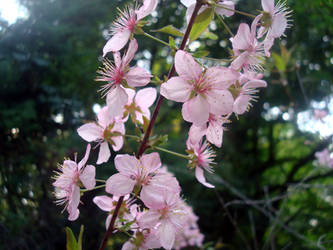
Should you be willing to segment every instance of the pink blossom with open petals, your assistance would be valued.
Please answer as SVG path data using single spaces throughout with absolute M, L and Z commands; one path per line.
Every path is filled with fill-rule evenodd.
M 127 88 L 126 91 L 128 95 L 128 102 L 125 106 L 124 108 L 125 120 L 127 120 L 129 114 L 130 116 L 131 114 L 132 120 L 134 123 L 137 121 L 142 124 L 143 124 L 143 117 L 146 117 L 149 121 L 150 117 L 150 112 L 149 108 L 155 101 L 157 94 L 156 89 L 151 87 L 147 88 L 146 88 L 139 90 L 136 94 L 134 90 Z
M 185 222 L 186 211 L 182 207 L 182 202 L 179 196 L 179 193 L 174 193 L 165 191 L 161 193 L 163 199 L 159 206 L 155 207 L 149 207 L 149 210 L 142 215 L 138 220 L 138 224 L 142 229 L 146 229 L 157 228 L 157 235 L 163 248 L 167 249 L 171 249 L 175 243 L 176 233 L 180 231 L 182 227 Z
M 99 112 L 97 116 L 97 123 L 88 123 L 83 125 L 77 129 L 78 134 L 85 140 L 89 142 L 97 142 L 97 146 L 101 146 L 100 147 L 98 158 L 96 164 L 101 164 L 108 161 L 111 155 L 109 147 L 109 142 L 111 144 L 114 151 L 118 151 L 122 148 L 123 144 L 123 136 L 125 133 L 125 127 L 123 122 L 121 119 L 110 116 L 108 112 L 108 109 L 105 105 Z
M 231 93 L 228 91 L 228 87 L 234 83 L 239 78 L 239 73 L 231 69 L 223 67 L 211 67 L 204 71 L 203 71 L 201 66 L 196 62 L 190 54 L 182 50 L 178 50 L 175 56 L 175 67 L 179 76 L 170 78 L 167 82 L 163 83 L 161 87 L 161 95 L 170 100 L 178 102 L 184 102 L 182 109 L 183 119 L 198 126 L 200 126 L 208 121 L 209 113 L 212 113 L 216 115 L 225 115 L 231 113 L 234 100 Z
M 235 58 L 231 64 L 231 68 L 238 70 L 242 69 L 255 71 L 262 70 L 262 65 L 264 62 L 264 49 L 263 44 L 258 41 L 256 37 L 256 29 L 258 22 L 262 16 L 262 14 L 255 18 L 250 29 L 249 25 L 245 23 L 240 23 L 237 33 L 234 37 L 230 39 L 232 43 Z
M 110 30 L 112 35 L 106 44 L 103 49 L 103 57 L 109 52 L 116 52 L 122 49 L 127 43 L 131 36 L 135 31 L 139 23 L 142 19 L 150 14 L 156 9 L 159 0 L 144 0 L 143 5 L 139 8 L 127 7 L 125 10 L 121 11 L 119 16 L 114 22 L 111 26 Z
M 122 250 L 143 250 L 161 248 L 161 246 L 157 233 L 156 229 L 153 228 L 149 230 L 137 230 L 132 238 L 123 244 L 125 245 L 122 246 Z
M 220 0 L 215 3 L 220 6 L 222 7 L 220 8 L 218 7 L 212 7 L 208 5 L 204 5 L 200 8 L 199 13 L 200 14 L 201 13 L 208 8 L 214 8 L 214 11 L 221 16 L 224 17 L 224 16 L 229 17 L 233 15 L 234 13 L 234 5 L 233 1 L 227 0 Z M 186 16 L 186 20 L 188 24 L 189 22 L 195 7 L 196 1 L 197 0 L 181 0 L 181 3 L 187 7 Z M 223 7 L 225 7 L 226 8 L 221 8 Z
M 257 77 L 250 73 L 246 73 L 248 74 L 243 74 L 240 78 L 239 82 L 236 83 L 234 89 L 238 94 L 237 98 L 236 98 L 234 103 L 233 110 L 235 114 L 240 115 L 248 111 L 249 107 L 252 106 L 251 101 L 256 100 L 257 96 L 255 95 L 258 91 L 257 88 L 263 88 L 267 86 L 267 85 L 266 81 L 258 79 L 262 76 Z
M 130 43 L 127 52 L 121 57 L 119 52 L 114 52 L 114 64 L 106 59 L 103 61 L 104 67 L 97 72 L 101 75 L 97 77 L 96 81 L 108 82 L 102 86 L 101 90 L 107 97 L 106 101 L 109 109 L 110 115 L 114 116 L 118 116 L 122 115 L 124 105 L 128 102 L 128 95 L 123 87 L 125 87 L 124 82 L 126 82 L 128 86 L 132 87 L 132 88 L 145 86 L 150 82 L 151 76 L 149 72 L 142 68 L 136 66 L 130 68 L 129 65 L 133 58 L 138 48 L 137 40 L 133 39 Z
M 180 188 L 178 183 L 174 177 L 170 177 L 161 173 L 160 175 L 158 172 L 161 166 L 160 158 L 158 153 L 154 152 L 155 153 L 145 154 L 138 160 L 135 156 L 127 155 L 117 155 L 115 158 L 115 166 L 119 173 L 113 175 L 106 181 L 106 191 L 114 195 L 119 196 L 130 194 L 136 186 L 139 190 L 142 186 L 141 193 L 141 199 L 145 199 L 152 203 L 156 200 L 160 200 L 159 193 L 158 193 L 160 189 L 164 189 L 170 192 L 179 192 Z
M 261 38 L 265 33 L 266 35 L 264 41 L 264 45 L 266 56 L 271 56 L 269 51 L 273 45 L 275 39 L 281 37 L 285 31 L 291 25 L 287 22 L 290 22 L 290 17 L 291 13 L 286 6 L 286 1 L 280 1 L 274 6 L 274 0 L 263 0 L 261 1 L 263 9 L 263 12 L 261 20 L 261 27 L 258 32 L 258 38 Z
M 64 161 L 63 165 L 59 165 L 59 172 L 57 172 L 55 177 L 55 182 L 52 183 L 55 188 L 55 195 L 57 199 L 56 203 L 60 205 L 65 204 L 65 208 L 69 214 L 68 219 L 72 221 L 77 219 L 79 215 L 79 211 L 78 207 L 80 200 L 80 185 L 82 184 L 85 188 L 89 190 L 94 188 L 96 184 L 95 177 L 95 167 L 92 165 L 86 165 L 89 155 L 91 147 L 88 143 L 84 158 L 78 163 L 75 162 L 77 161 L 67 160 Z
M 195 174 L 196 178 L 200 183 L 209 188 L 213 188 L 216 187 L 206 181 L 204 174 L 204 170 L 205 170 L 210 173 L 213 173 L 213 170 L 212 165 L 215 164 L 213 160 L 213 159 L 216 155 L 207 142 L 207 141 L 202 142 L 202 141 L 199 142 L 194 144 L 189 140 L 187 140 L 187 152 L 190 158 L 188 165 L 191 168 L 195 168 Z

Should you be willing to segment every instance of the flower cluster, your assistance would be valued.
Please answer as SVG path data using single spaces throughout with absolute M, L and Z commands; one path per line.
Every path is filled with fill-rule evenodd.
M 106 220 L 106 229 L 125 231 L 133 236 L 123 245 L 122 250 L 137 249 L 152 249 L 162 247 L 166 249 L 178 249 L 189 246 L 202 246 L 204 236 L 200 232 L 197 224 L 198 218 L 181 197 L 181 188 L 176 178 L 162 164 L 159 154 L 155 152 L 143 154 L 146 149 L 160 150 L 186 158 L 190 169 L 194 170 L 196 179 L 207 188 L 215 188 L 205 178 L 204 171 L 213 173 L 215 152 L 210 144 L 220 148 L 223 140 L 224 124 L 230 123 L 233 114 L 237 117 L 248 111 L 257 97 L 258 89 L 267 86 L 262 74 L 265 57 L 270 55 L 270 50 L 275 39 L 283 35 L 288 25 L 289 11 L 283 3 L 274 4 L 274 0 L 262 0 L 263 11 L 253 19 L 251 27 L 245 23 L 240 24 L 236 35 L 231 38 L 232 50 L 230 65 L 207 67 L 186 50 L 188 35 L 184 35 L 183 47 L 176 50 L 174 61 L 176 76 L 170 74 L 160 87 L 160 94 L 166 99 L 183 103 L 181 112 L 183 119 L 191 124 L 186 143 L 186 156 L 159 147 L 160 141 L 154 139 L 151 126 L 146 126 L 153 124 L 163 98 L 160 98 L 151 122 L 149 109 L 156 100 L 157 90 L 152 87 L 145 87 L 151 82 L 152 74 L 139 66 L 130 66 L 139 46 L 134 36 L 142 34 L 153 37 L 142 30 L 147 21 L 143 19 L 156 9 L 159 0 L 143 0 L 142 5 L 129 6 L 122 10 L 118 18 L 111 26 L 111 36 L 103 50 L 103 57 L 112 52 L 113 60 L 103 59 L 103 65 L 98 71 L 97 81 L 103 82 L 100 91 L 106 99 L 106 105 L 98 112 L 96 121 L 86 123 L 77 129 L 79 136 L 87 142 L 95 144 L 95 148 L 100 147 L 96 165 L 109 162 L 111 155 L 110 147 L 116 152 L 121 150 L 127 137 L 134 138 L 141 143 L 139 152 L 136 156 L 128 154 L 117 154 L 114 158 L 114 166 L 118 172 L 110 176 L 106 181 L 97 180 L 105 184 L 96 187 L 95 170 L 94 165 L 86 165 L 91 147 L 88 143 L 85 156 L 80 162 L 65 160 L 55 178 L 54 184 L 57 203 L 64 204 L 69 216 L 69 220 L 76 220 L 79 215 L 80 196 L 86 191 L 103 187 L 108 195 L 97 196 L 92 200 L 100 209 L 108 213 Z M 206 11 L 215 12 L 217 16 L 223 18 L 231 16 L 236 12 L 234 2 L 227 0 L 212 0 L 208 1 L 180 0 L 187 7 L 186 16 L 189 32 L 195 17 Z M 125 123 L 129 121 L 134 123 L 139 135 L 126 135 Z M 322 153 L 318 158 L 327 160 Z M 157 38 L 152 38 L 158 41 L 167 44 Z

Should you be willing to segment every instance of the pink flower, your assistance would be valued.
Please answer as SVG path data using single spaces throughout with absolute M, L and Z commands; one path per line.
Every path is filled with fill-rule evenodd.
M 165 190 L 162 194 L 163 200 L 158 206 L 148 207 L 151 208 L 138 219 L 138 224 L 142 229 L 146 229 L 157 228 L 157 235 L 163 248 L 167 249 L 171 249 L 173 246 L 175 241 L 176 233 L 180 231 L 185 221 L 186 210 L 183 209 L 181 200 L 178 193 L 167 192 L 169 191 Z
M 161 168 L 161 162 L 158 153 L 152 153 L 143 155 L 139 161 L 135 156 L 125 155 L 117 155 L 115 158 L 115 166 L 119 173 L 113 175 L 106 181 L 106 191 L 114 195 L 119 196 L 130 194 L 134 188 L 137 193 L 142 186 L 141 194 L 141 199 L 148 204 L 154 204 L 162 199 L 159 195 L 159 190 L 162 189 L 169 190 L 169 192 L 180 192 L 179 184 L 175 178 L 157 171 Z
M 328 149 L 324 149 L 323 151 L 317 152 L 315 154 L 316 159 L 317 157 L 318 162 L 321 166 L 325 166 L 333 168 L 333 159 L 330 155 L 330 151 L 329 153 Z
M 137 40 L 133 39 L 130 43 L 127 51 L 125 55 L 121 58 L 120 53 L 118 52 L 114 53 L 114 65 L 106 59 L 103 63 L 104 67 L 97 72 L 101 75 L 95 80 L 99 81 L 108 82 L 102 86 L 101 91 L 106 92 L 107 96 L 107 104 L 111 116 L 119 116 L 122 114 L 124 105 L 128 102 L 128 95 L 123 87 L 125 87 L 124 82 L 129 86 L 133 88 L 136 87 L 141 87 L 146 85 L 150 82 L 151 74 L 144 69 L 139 67 L 134 67 L 130 68 L 129 65 L 133 58 L 138 48 Z
M 214 152 L 206 141 L 193 144 L 188 140 L 187 143 L 187 151 L 189 155 L 190 158 L 188 166 L 191 168 L 195 168 L 195 174 L 196 178 L 200 183 L 209 188 L 214 188 L 214 186 L 206 181 L 205 177 L 204 176 L 204 170 L 208 171 L 209 173 L 213 173 L 213 170 L 211 165 L 215 164 L 212 159 L 216 156 Z
M 260 38 L 267 33 L 266 37 L 264 41 L 265 52 L 267 56 L 270 56 L 269 50 L 273 45 L 275 38 L 278 38 L 284 34 L 286 28 L 290 26 L 288 23 L 288 19 L 291 13 L 286 6 L 286 1 L 280 1 L 274 6 L 274 0 L 262 0 L 263 14 L 261 19 L 261 23 L 262 27 L 259 30 L 258 34 L 258 38 Z
M 108 160 L 111 155 L 110 150 L 108 144 L 109 143 L 111 144 L 114 151 L 117 151 L 121 149 L 123 145 L 123 136 L 125 133 L 125 127 L 123 121 L 119 119 L 114 118 L 108 114 L 108 107 L 103 107 L 99 112 L 97 116 L 97 123 L 88 123 L 83 125 L 77 129 L 78 134 L 85 140 L 89 142 L 96 141 L 100 147 L 97 164 L 101 164 L 108 161 Z
M 237 33 L 234 37 L 230 39 L 232 43 L 234 53 L 236 57 L 231 64 L 231 68 L 238 70 L 244 68 L 247 70 L 257 71 L 262 69 L 262 65 L 264 61 L 264 51 L 263 44 L 257 41 L 256 36 L 256 28 L 259 21 L 262 15 L 258 15 L 255 19 L 252 24 L 250 31 L 248 24 L 242 23 L 239 26 Z
M 208 127 L 206 122 L 203 126 L 196 126 L 193 124 L 190 129 L 189 132 L 189 136 L 188 141 L 189 139 L 191 144 L 196 144 L 200 142 L 203 136 L 206 136 L 206 139 L 211 143 L 218 147 L 222 147 L 223 133 L 223 124 L 229 122 L 227 117 L 221 116 L 217 116 L 213 114 L 209 115 L 208 123 Z
M 187 23 L 189 23 L 191 17 L 195 7 L 196 1 L 197 0 L 181 0 L 181 3 L 187 7 L 186 16 Z M 222 17 L 225 16 L 229 17 L 233 15 L 234 13 L 233 11 L 222 8 L 215 7 L 214 10 L 217 14 L 221 15 Z M 216 3 L 216 4 L 230 9 L 234 9 L 234 4 L 232 1 L 226 0 L 218 0 Z M 201 13 L 208 8 L 211 8 L 211 6 L 207 5 L 205 5 L 201 7 L 199 11 L 199 15 Z
M 237 81 L 234 87 L 233 91 L 238 95 L 235 101 L 233 106 L 233 110 L 235 114 L 240 115 L 244 113 L 248 110 L 251 105 L 251 101 L 256 100 L 257 96 L 254 95 L 258 92 L 257 88 L 262 88 L 267 86 L 267 85 L 266 81 L 258 79 L 254 76 L 248 73 L 249 74 L 244 74 L 241 76 L 239 81 Z
M 122 226 L 127 222 L 131 222 L 135 221 L 137 213 L 137 205 L 132 205 L 133 201 L 133 200 L 129 199 L 129 195 L 126 195 L 120 208 L 118 216 L 116 222 L 117 227 L 121 227 Z M 107 230 L 110 224 L 112 217 L 112 215 L 116 207 L 119 197 L 115 196 L 111 198 L 107 196 L 103 195 L 104 196 L 98 196 L 94 197 L 93 202 L 102 210 L 109 213 L 109 215 L 107 216 L 105 225 Z M 136 226 L 133 222 L 132 226 Z
M 112 37 L 107 42 L 103 49 L 103 57 L 109 52 L 115 52 L 121 50 L 126 44 L 130 38 L 131 34 L 135 33 L 137 26 L 141 26 L 139 23 L 141 19 L 147 16 L 155 10 L 158 4 L 158 0 L 144 0 L 143 5 L 138 9 L 131 7 L 127 7 L 124 11 L 120 11 L 120 15 L 114 22 L 111 26 L 111 33 Z
M 142 124 L 144 123 L 143 118 L 143 116 L 147 118 L 149 121 L 150 117 L 150 112 L 149 108 L 154 102 L 157 96 L 156 89 L 154 88 L 148 87 L 150 88 L 146 88 L 139 90 L 136 94 L 134 90 L 130 89 L 126 89 L 129 99 L 128 97 L 128 102 L 125 106 L 125 116 L 131 115 L 134 123 L 137 121 Z
M 68 219 L 72 221 L 76 220 L 78 218 L 79 214 L 78 206 L 80 201 L 80 188 L 81 184 L 87 189 L 89 190 L 94 188 L 96 183 L 95 178 L 95 167 L 91 165 L 85 166 L 89 156 L 90 150 L 91 149 L 90 144 L 88 144 L 84 158 L 77 164 L 75 158 L 75 161 L 65 160 L 63 164 L 59 166 L 60 170 L 55 177 L 55 182 L 52 184 L 55 188 L 55 195 L 57 199 L 57 204 L 65 204 L 65 208 L 69 214 Z
M 217 115 L 225 115 L 231 113 L 234 100 L 230 92 L 227 90 L 230 85 L 238 79 L 239 73 L 230 69 L 222 67 L 213 67 L 203 71 L 201 67 L 193 58 L 190 54 L 184 51 L 178 50 L 175 57 L 175 67 L 179 76 L 170 78 L 167 82 L 163 83 L 161 87 L 161 94 L 168 99 L 178 102 L 184 102 L 182 109 L 182 113 L 184 120 L 191 122 L 197 126 L 200 126 L 209 120 L 209 113 Z

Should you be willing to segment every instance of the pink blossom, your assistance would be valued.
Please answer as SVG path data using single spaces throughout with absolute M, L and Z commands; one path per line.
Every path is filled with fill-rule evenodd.
M 264 51 L 263 44 L 259 42 L 256 38 L 256 28 L 259 21 L 262 15 L 258 15 L 254 20 L 251 27 L 251 31 L 249 25 L 242 22 L 239 26 L 237 33 L 234 37 L 230 39 L 232 43 L 235 58 L 231 64 L 231 68 L 238 70 L 244 68 L 247 70 L 254 70 L 254 71 L 262 69 L 262 65 L 264 61 Z
M 137 205 L 133 204 L 133 200 L 129 198 L 131 196 L 127 195 L 126 194 L 120 208 L 116 222 L 116 227 L 120 227 L 124 225 L 124 223 L 128 222 L 132 222 L 135 221 L 137 214 Z M 112 217 L 112 215 L 116 207 L 119 197 L 117 196 L 110 197 L 105 195 L 101 196 L 98 196 L 94 197 L 93 202 L 102 210 L 109 213 L 106 219 L 106 224 L 105 222 L 106 230 L 107 230 L 110 224 Z M 137 226 L 134 222 L 132 225 L 133 227 Z
M 139 67 L 134 67 L 130 68 L 129 65 L 133 58 L 138 48 L 137 40 L 133 39 L 130 43 L 127 51 L 125 55 L 121 58 L 120 53 L 115 51 L 114 55 L 114 66 L 110 61 L 105 59 L 103 63 L 105 68 L 102 68 L 97 72 L 101 75 L 95 80 L 99 81 L 108 82 L 102 86 L 101 91 L 107 93 L 107 98 L 106 102 L 111 116 L 119 116 L 122 114 L 124 105 L 128 102 L 128 96 L 124 88 L 126 84 L 132 88 L 145 86 L 150 82 L 151 74 L 144 69 Z
M 173 246 L 175 241 L 176 233 L 180 231 L 184 222 L 186 211 L 182 207 L 182 202 L 179 196 L 179 193 L 168 192 L 166 189 L 162 193 L 162 197 L 164 198 L 158 206 L 149 207 L 149 211 L 143 214 L 138 220 L 138 224 L 142 229 L 146 229 L 157 228 L 157 235 L 163 248 L 167 249 L 171 249 Z
M 201 66 L 196 62 L 190 54 L 182 50 L 178 50 L 175 56 L 175 67 L 179 76 L 170 78 L 167 82 L 163 83 L 161 87 L 161 94 L 168 99 L 178 102 L 184 102 L 182 109 L 182 113 L 184 120 L 191 122 L 197 126 L 200 126 L 209 120 L 209 113 L 217 115 L 225 115 L 231 113 L 234 100 L 231 93 L 227 90 L 230 85 L 238 79 L 239 73 L 228 68 L 222 67 L 213 67 L 203 71 Z
M 188 164 L 190 168 L 195 168 L 195 174 L 196 178 L 200 183 L 209 188 L 214 188 L 214 186 L 206 181 L 205 177 L 204 176 L 204 170 L 205 170 L 210 173 L 213 173 L 213 169 L 211 165 L 215 164 L 212 159 L 216 156 L 214 152 L 206 141 L 203 142 L 201 141 L 195 144 L 193 144 L 188 139 L 187 144 L 187 152 L 189 155 L 190 159 Z
M 274 6 L 274 0 L 262 0 L 261 2 L 264 11 L 262 15 L 261 22 L 262 27 L 258 30 L 258 38 L 261 38 L 266 33 L 266 37 L 264 41 L 264 45 L 266 56 L 270 56 L 269 50 L 273 45 L 274 39 L 282 36 L 287 28 L 291 25 L 288 24 L 288 19 L 291 13 L 286 6 L 286 1 L 280 1 Z
M 130 38 L 133 33 L 135 33 L 137 27 L 140 26 L 140 20 L 147 16 L 155 10 L 158 4 L 158 0 L 144 0 L 142 6 L 137 9 L 132 7 L 128 7 L 123 11 L 121 11 L 119 16 L 110 27 L 112 37 L 107 42 L 103 49 L 103 57 L 109 52 L 115 52 L 121 50 L 126 44 Z
M 330 155 L 330 151 L 329 153 L 328 149 L 324 149 L 323 151 L 317 152 L 315 153 L 315 157 L 317 158 L 319 165 L 324 166 L 330 167 L 333 168 L 333 159 Z
M 150 112 L 149 108 L 154 102 L 157 96 L 156 89 L 154 88 L 148 87 L 150 88 L 146 88 L 139 90 L 136 94 L 134 90 L 128 88 L 126 91 L 129 98 L 128 97 L 128 102 L 125 106 L 125 116 L 131 115 L 132 117 L 133 122 L 137 121 L 142 124 L 144 123 L 143 118 L 144 117 L 146 117 L 149 121 L 150 117 Z
M 97 122 L 88 123 L 83 125 L 77 129 L 78 134 L 85 140 L 89 142 L 97 141 L 97 146 L 100 146 L 99 154 L 98 157 L 97 164 L 101 164 L 108 161 L 108 160 L 111 155 L 108 144 L 110 143 L 114 151 L 117 151 L 121 149 L 123 145 L 123 136 L 125 133 L 125 127 L 123 121 L 119 119 L 113 117 L 108 114 L 108 107 L 103 107 L 99 112 L 97 116 Z
M 55 182 L 52 184 L 55 188 L 55 195 L 57 199 L 57 204 L 65 204 L 65 208 L 69 214 L 68 219 L 72 221 L 76 220 L 79 215 L 79 211 L 78 207 L 80 200 L 80 188 L 81 184 L 87 189 L 89 190 L 94 188 L 96 184 L 95 177 L 95 168 L 93 165 L 89 165 L 85 166 L 89 156 L 90 150 L 91 149 L 90 144 L 88 144 L 84 158 L 78 163 L 76 161 L 65 160 L 63 164 L 59 166 L 59 171 L 55 177 Z
M 119 173 L 113 175 L 106 181 L 106 191 L 114 195 L 119 196 L 130 194 L 134 188 L 137 193 L 142 186 L 141 195 L 141 199 L 148 204 L 154 204 L 162 199 L 159 194 L 160 189 L 167 190 L 170 192 L 180 192 L 179 184 L 175 178 L 158 172 L 161 166 L 161 160 L 157 152 L 143 155 L 139 160 L 134 156 L 126 155 L 117 155 L 115 158 L 115 166 Z
M 196 126 L 193 124 L 190 129 L 189 132 L 189 136 L 188 140 L 189 140 L 191 144 L 196 144 L 200 142 L 203 136 L 206 136 L 206 139 L 211 143 L 218 147 L 222 147 L 223 133 L 223 124 L 229 122 L 227 117 L 221 116 L 217 116 L 213 114 L 210 114 L 209 117 L 208 122 L 208 126 L 207 123 L 206 123 L 201 126 Z
M 181 0 L 181 3 L 187 7 L 186 16 L 187 23 L 189 23 L 191 17 L 195 7 L 196 1 L 197 0 Z M 224 16 L 229 17 L 233 15 L 234 13 L 233 11 L 222 8 L 217 7 L 213 7 L 215 12 L 223 17 Z M 234 9 L 234 4 L 232 1 L 228 0 L 220 0 L 216 2 L 217 5 L 231 9 Z M 208 5 L 205 5 L 201 7 L 199 11 L 199 15 L 201 13 L 208 8 L 212 8 L 212 7 Z
M 252 74 L 248 73 L 247 74 L 243 74 L 240 78 L 241 79 L 235 83 L 233 90 L 236 95 L 237 93 L 237 98 L 236 98 L 233 106 L 233 110 L 235 114 L 240 115 L 244 113 L 248 110 L 251 105 L 252 107 L 251 101 L 252 101 L 256 100 L 257 96 L 254 95 L 258 92 L 257 88 L 263 88 L 267 86 L 267 85 L 266 81 L 258 79 L 258 77 L 256 77 Z

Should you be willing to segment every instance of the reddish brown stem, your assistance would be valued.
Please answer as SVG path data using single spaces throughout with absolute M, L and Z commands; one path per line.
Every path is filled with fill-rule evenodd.
M 162 103 L 165 98 L 160 94 L 149 124 L 139 148 L 139 149 L 136 155 L 137 158 L 140 158 L 147 148 L 149 148 L 149 138 Z M 106 246 L 109 237 L 114 230 L 115 222 L 119 212 L 119 210 L 125 196 L 121 196 L 118 201 L 109 226 L 99 250 L 104 250 Z M 195 19 L 203 3 L 203 0 L 197 0 L 195 7 L 187 28 L 184 35 L 182 42 L 179 48 L 182 51 L 185 47 L 191 31 Z M 175 67 L 174 62 L 168 74 L 168 79 L 174 75 L 175 71 Z

